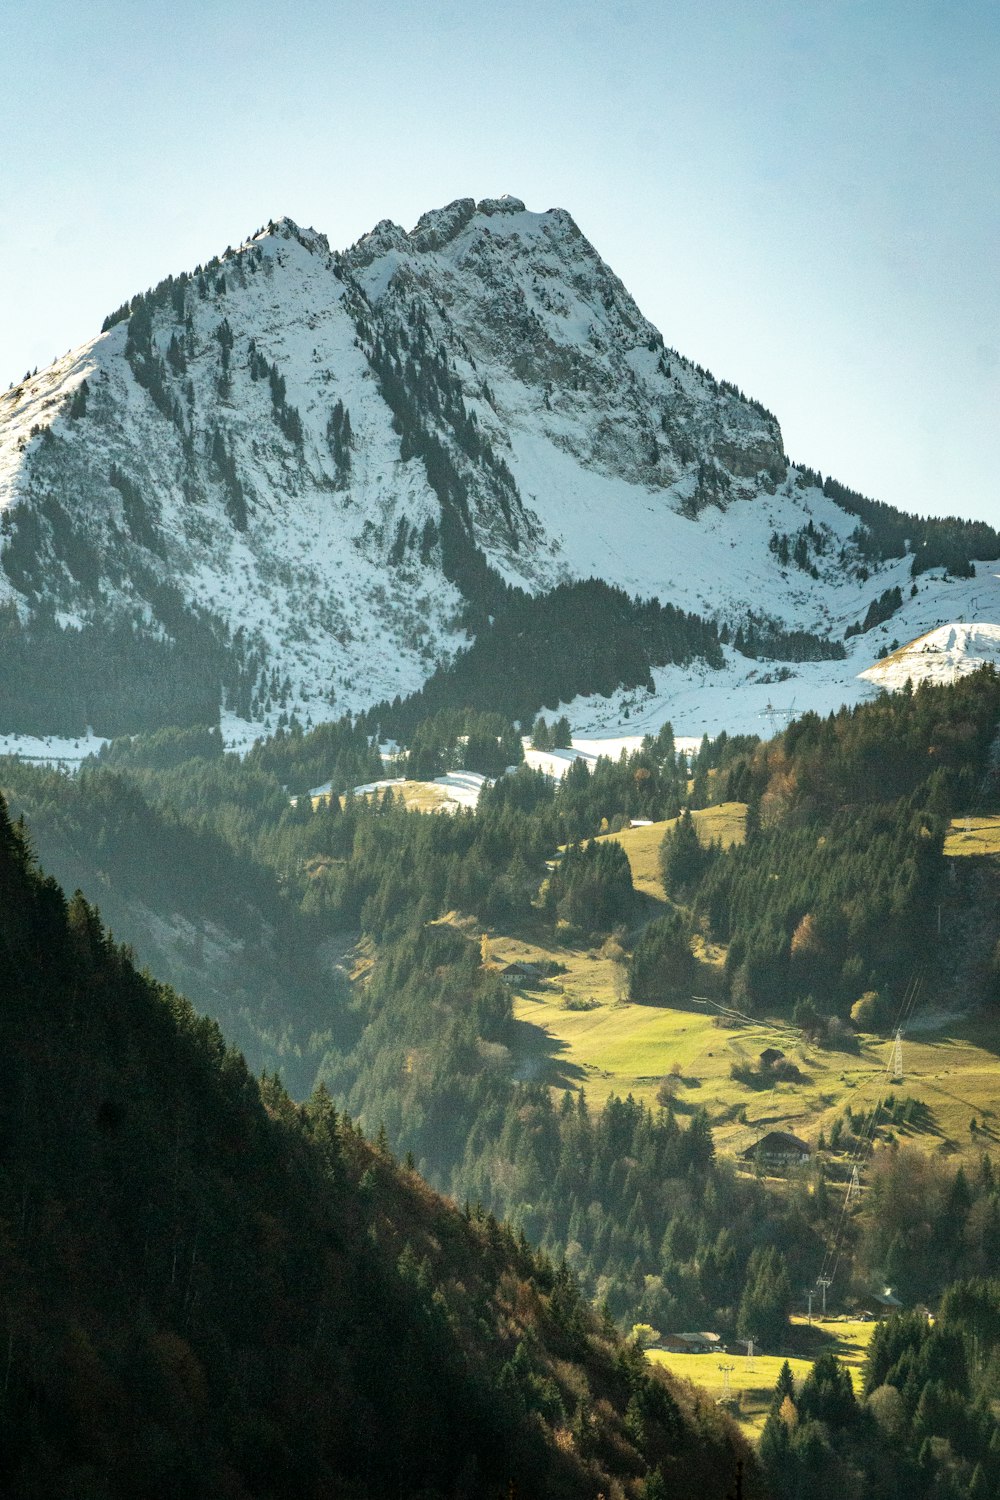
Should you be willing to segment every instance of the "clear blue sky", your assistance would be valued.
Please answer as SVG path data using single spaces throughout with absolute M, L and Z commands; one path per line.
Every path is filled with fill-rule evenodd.
M 566 206 L 672 346 L 765 402 L 781 420 L 789 453 L 861 490 L 914 510 L 982 516 L 1000 525 L 997 467 L 1000 403 L 1000 7 L 995 0 L 659 0 L 495 0 L 267 0 L 35 0 L 6 14 L 1 65 L 0 378 L 2 385 L 96 332 L 104 315 L 136 290 L 207 258 L 283 212 L 347 245 L 385 216 L 411 227 L 421 212 L 457 197 L 515 193 L 536 209 Z

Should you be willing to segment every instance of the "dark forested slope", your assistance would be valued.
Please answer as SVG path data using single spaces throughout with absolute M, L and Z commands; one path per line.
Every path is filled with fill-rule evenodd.
M 0 1474 L 0 1491 L 24 1497 L 325 1496 L 421 1495 L 722 1496 L 732 1490 L 741 1456 L 753 1491 L 756 1475 L 735 1432 L 717 1413 L 652 1374 L 635 1349 L 617 1342 L 586 1311 L 572 1280 L 486 1215 L 461 1215 L 355 1131 L 321 1090 L 299 1107 L 270 1079 L 257 1084 L 211 1022 L 198 1019 L 185 1001 L 136 971 L 79 895 L 68 903 L 56 885 L 33 872 L 25 838 L 0 803 Z

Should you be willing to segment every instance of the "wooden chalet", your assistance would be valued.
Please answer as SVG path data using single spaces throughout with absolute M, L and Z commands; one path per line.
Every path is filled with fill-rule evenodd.
M 863 1306 L 865 1310 L 880 1320 L 884 1319 L 903 1309 L 903 1304 L 890 1287 L 884 1287 L 879 1291 L 870 1293 L 863 1299 Z
M 676 1352 L 701 1353 L 724 1352 L 724 1347 L 719 1334 L 712 1332 L 689 1332 L 664 1335 L 656 1347 Z
M 768 1165 L 794 1165 L 806 1162 L 811 1158 L 812 1149 L 807 1142 L 789 1132 L 773 1131 L 766 1134 L 740 1154 L 741 1160 L 751 1163 L 759 1160 Z

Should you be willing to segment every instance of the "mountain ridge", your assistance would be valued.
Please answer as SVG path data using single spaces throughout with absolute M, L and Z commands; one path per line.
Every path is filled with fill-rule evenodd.
M 412 692 L 474 636 L 511 586 L 535 594 L 591 576 L 736 628 L 760 610 L 786 627 L 837 639 L 870 605 L 873 575 L 895 584 L 907 571 L 905 541 L 896 564 L 862 545 L 872 526 L 812 472 L 789 464 L 777 420 L 762 406 L 669 348 L 564 209 L 533 213 L 511 198 L 457 201 L 423 215 L 409 232 L 385 219 L 344 252 L 330 251 L 328 237 L 285 216 L 191 273 L 170 278 L 111 314 L 101 335 L 0 398 L 1 598 L 9 653 L 37 677 L 37 660 L 71 657 L 49 727 L 82 730 L 99 716 L 71 692 L 88 630 L 96 648 L 116 629 L 137 637 L 139 662 L 118 667 L 120 676 L 163 680 L 163 702 L 104 713 L 107 733 L 177 721 L 202 722 L 213 694 L 232 719 L 272 729 L 284 716 L 314 723 Z M 941 622 L 925 598 L 904 608 L 911 637 Z M 15 686 L 0 730 L 28 731 Z

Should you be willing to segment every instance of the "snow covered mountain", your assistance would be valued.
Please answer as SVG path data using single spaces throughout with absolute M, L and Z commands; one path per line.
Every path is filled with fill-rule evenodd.
M 461 200 L 423 217 L 410 233 L 386 220 L 343 254 L 287 218 L 121 307 L 99 336 L 0 397 L 0 657 L 0 732 L 113 731 L 206 719 L 222 697 L 228 723 L 275 724 L 283 713 L 313 723 L 416 689 L 493 609 L 505 582 L 534 593 L 590 575 L 701 614 L 722 628 L 724 643 L 760 623 L 839 642 L 887 590 L 900 589 L 884 620 L 848 641 L 847 661 L 813 663 L 834 704 L 891 637 L 902 642 L 979 607 L 1000 620 L 994 576 L 945 582 L 942 569 L 924 571 L 911 598 L 910 556 L 888 557 L 814 473 L 790 466 L 774 416 L 669 348 L 564 210 L 530 213 L 518 199 Z M 755 661 L 726 646 L 739 678 L 764 676 Z M 701 679 L 676 667 L 678 690 Z

